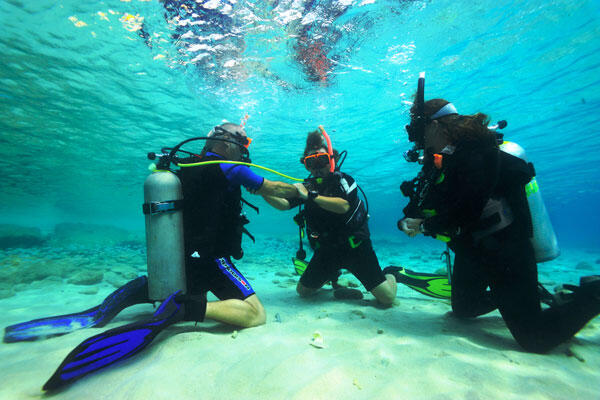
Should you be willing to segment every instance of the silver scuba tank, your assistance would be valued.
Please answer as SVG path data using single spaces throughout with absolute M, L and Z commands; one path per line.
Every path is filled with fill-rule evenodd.
M 544 203 L 535 177 L 530 181 L 525 188 L 533 226 L 533 236 L 531 240 L 534 249 L 536 260 L 539 263 L 552 260 L 556 258 L 560 255 L 560 250 L 558 246 L 557 239 Z M 500 146 L 501 150 L 519 158 L 527 162 L 525 151 L 521 146 L 513 142 L 505 141 Z
M 147 261 L 149 296 L 151 301 L 161 301 L 178 290 L 186 293 L 186 282 L 184 248 L 183 219 L 182 205 L 183 199 L 181 183 L 178 177 L 172 172 L 163 170 L 156 170 L 148 176 L 144 183 L 144 206 L 147 253 Z

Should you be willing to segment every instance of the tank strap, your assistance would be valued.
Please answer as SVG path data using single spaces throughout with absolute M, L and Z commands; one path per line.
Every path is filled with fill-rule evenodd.
M 152 215 L 165 212 L 175 211 L 179 210 L 183 208 L 183 200 L 169 200 L 171 201 L 151 202 L 142 204 L 143 213 L 146 215 Z
M 252 204 L 246 200 L 242 197 L 241 198 L 241 202 L 247 205 L 253 209 L 259 214 L 259 208 L 256 206 Z
M 476 230 L 471 232 L 473 239 L 477 241 L 510 225 L 514 219 L 512 211 L 505 198 L 499 199 L 489 199 L 484 208 L 480 217 Z

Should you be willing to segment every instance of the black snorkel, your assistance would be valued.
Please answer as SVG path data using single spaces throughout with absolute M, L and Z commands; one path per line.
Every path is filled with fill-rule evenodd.
M 414 147 L 404 153 L 405 160 L 409 162 L 418 162 L 421 156 L 421 152 L 424 148 L 424 133 L 426 122 L 426 118 L 424 114 L 424 96 L 425 72 L 421 72 L 419 75 L 417 91 L 414 104 L 415 112 L 411 114 L 411 120 L 410 124 L 406 126 L 406 128 L 408 135 L 409 141 L 414 143 Z

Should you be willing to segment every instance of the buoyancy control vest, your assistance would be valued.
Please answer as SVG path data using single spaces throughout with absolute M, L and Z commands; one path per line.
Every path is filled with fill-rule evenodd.
M 478 221 L 471 225 L 468 230 L 473 238 L 477 240 L 504 228 L 514 222 L 518 223 L 523 231 L 531 240 L 537 262 L 549 261 L 557 257 L 560 253 L 555 235 L 535 179 L 535 170 L 532 164 L 527 162 L 524 151 L 521 146 L 513 142 L 504 142 L 497 152 L 497 161 L 495 181 L 491 192 Z M 416 202 L 411 199 L 411 203 L 405 210 L 405 214 L 409 212 L 414 213 L 415 203 L 420 205 L 419 200 L 427 197 L 427 193 L 432 186 L 441 184 L 444 180 L 444 171 L 445 161 L 452 158 L 452 154 L 436 154 L 430 165 L 423 169 L 430 172 L 422 175 L 422 179 L 415 183 L 415 195 Z M 445 242 L 449 242 L 455 233 L 442 234 L 435 234 L 435 237 Z M 419 207 L 423 217 L 428 217 L 436 214 L 436 210 Z
M 357 240 L 368 239 L 370 235 L 368 228 L 368 217 L 364 202 L 358 196 L 356 184 L 353 178 L 342 172 L 336 171 L 321 180 L 321 184 L 317 178 L 312 178 L 307 181 L 312 188 L 317 189 L 320 196 L 339 197 L 348 200 L 350 207 L 345 214 L 336 214 L 323 209 L 313 202 L 309 201 L 305 203 L 305 210 L 303 211 L 306 221 L 309 239 L 316 239 L 320 243 L 346 243 L 350 237 Z
M 243 256 L 241 241 L 244 225 L 249 222 L 242 213 L 242 205 L 241 190 L 239 186 L 230 187 L 229 183 L 219 164 L 181 168 L 177 173 L 182 184 L 184 204 L 184 237 L 186 255 L 190 255 L 194 252 L 198 252 L 200 256 L 217 257 L 232 256 L 237 259 Z M 214 156 L 206 156 L 194 161 L 203 161 L 220 160 L 221 158 Z

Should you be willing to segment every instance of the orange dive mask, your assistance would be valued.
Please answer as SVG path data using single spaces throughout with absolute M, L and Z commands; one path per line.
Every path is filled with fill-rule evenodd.
M 317 170 L 322 168 L 330 164 L 330 154 L 326 153 L 319 152 L 319 153 L 312 154 L 302 158 L 301 161 L 307 169 Z

